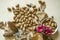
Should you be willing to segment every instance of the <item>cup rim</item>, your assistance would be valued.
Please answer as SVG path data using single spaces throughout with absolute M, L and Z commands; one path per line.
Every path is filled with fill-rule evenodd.
M 58 29 L 58 27 L 57 27 L 52 34 L 52 35 L 56 33 Z

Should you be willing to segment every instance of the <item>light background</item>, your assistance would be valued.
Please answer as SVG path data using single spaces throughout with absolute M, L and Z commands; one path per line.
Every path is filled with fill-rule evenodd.
M 27 4 L 31 3 L 36 4 L 38 8 L 38 5 L 39 7 L 38 0 L 0 0 L 0 21 L 4 21 L 5 22 L 13 20 L 13 14 L 7 11 L 7 8 L 10 7 L 17 5 L 15 4 L 20 4 L 21 6 L 25 6 L 25 4 L 29 3 Z M 56 40 L 60 40 L 60 0 L 42 0 L 46 2 L 47 7 L 45 11 L 46 11 L 46 13 L 50 16 L 48 17 L 54 16 L 55 19 L 58 25 L 58 35 L 56 39 Z M 4 40 L 3 33 L 4 33 L 2 29 L 0 32 L 0 40 Z

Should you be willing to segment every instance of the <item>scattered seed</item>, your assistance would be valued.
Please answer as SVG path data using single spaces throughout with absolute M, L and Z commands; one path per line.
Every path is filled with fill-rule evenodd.
M 7 8 L 10 13 L 12 11 L 11 8 Z

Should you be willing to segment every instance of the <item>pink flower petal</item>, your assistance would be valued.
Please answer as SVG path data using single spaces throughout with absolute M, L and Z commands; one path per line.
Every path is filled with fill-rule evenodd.
M 41 25 L 42 26 L 38 26 L 37 28 L 37 32 L 41 32 L 47 35 L 50 35 L 52 33 L 52 29 L 49 27 Z

